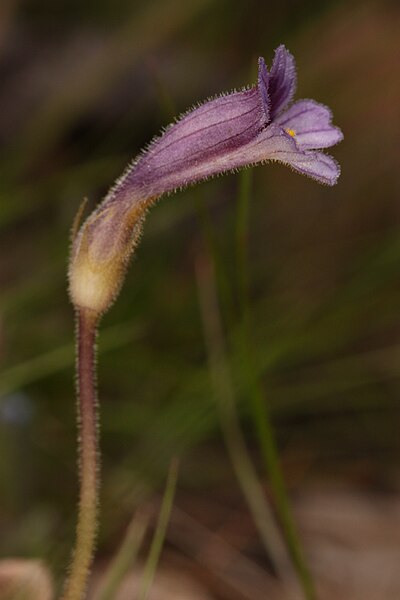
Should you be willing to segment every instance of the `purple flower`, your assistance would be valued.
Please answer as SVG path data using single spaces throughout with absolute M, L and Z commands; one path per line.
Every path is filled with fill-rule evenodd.
M 92 293 L 98 294 L 99 278 L 114 279 L 117 275 L 121 280 L 124 267 L 133 249 L 146 208 L 157 198 L 163 194 L 224 172 L 273 160 L 287 164 L 297 171 L 328 185 L 335 184 L 341 170 L 333 158 L 320 151 L 342 140 L 342 132 L 331 124 L 331 113 L 328 108 L 312 100 L 301 100 L 288 107 L 296 88 L 295 60 L 282 44 L 277 48 L 272 66 L 269 73 L 263 59 L 259 59 L 258 84 L 248 89 L 220 96 L 191 110 L 152 141 L 150 145 L 126 171 L 97 209 L 83 225 L 74 243 L 70 273 L 70 289 L 75 305 L 92 307 Z M 77 302 L 75 291 L 74 271 L 85 262 L 86 292 Z M 103 298 L 93 310 L 103 311 Z M 78 278 L 81 287 L 83 274 Z M 114 297 L 118 290 L 118 285 L 113 292 Z
M 263 59 L 259 59 L 258 85 L 246 90 L 218 97 L 190 111 L 152 142 L 149 147 L 126 172 L 115 192 L 142 197 L 161 194 L 225 171 L 272 160 L 278 160 L 288 164 L 298 171 L 332 186 L 339 176 L 339 167 L 333 159 L 315 150 L 332 146 L 342 139 L 342 132 L 331 124 L 331 113 L 328 108 L 311 100 L 300 100 L 287 109 L 296 89 L 296 73 L 294 59 L 283 45 L 277 48 L 272 67 L 269 73 Z

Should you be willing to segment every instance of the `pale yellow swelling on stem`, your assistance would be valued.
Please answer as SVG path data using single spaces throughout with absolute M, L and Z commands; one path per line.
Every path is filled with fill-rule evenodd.
M 72 232 L 73 241 L 72 254 L 69 269 L 69 291 L 72 302 L 77 312 L 77 331 L 78 349 L 77 360 L 80 436 L 80 457 L 81 479 L 79 509 L 75 548 L 70 572 L 62 600 L 84 600 L 93 559 L 96 538 L 98 505 L 98 464 L 97 405 L 95 367 L 95 349 L 96 327 L 100 317 L 111 306 L 121 287 L 125 274 L 128 261 L 140 234 L 141 226 L 147 208 L 154 202 L 156 198 L 148 198 L 137 204 L 132 199 L 127 204 L 122 202 L 100 205 L 77 232 L 82 210 L 79 211 Z
M 71 257 L 69 268 L 69 292 L 73 305 L 79 309 L 92 311 L 98 315 L 104 314 L 110 307 L 116 298 L 123 283 L 130 257 L 134 250 L 140 236 L 144 218 L 149 207 L 156 201 L 158 197 L 142 198 L 132 196 L 127 199 L 122 197 L 118 202 L 113 202 L 107 197 L 87 219 L 77 233 L 76 222 L 80 220 L 81 208 L 76 217 L 72 233 L 73 241 Z

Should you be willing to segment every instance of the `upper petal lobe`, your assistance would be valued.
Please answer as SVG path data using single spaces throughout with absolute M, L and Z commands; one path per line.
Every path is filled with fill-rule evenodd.
M 267 68 L 265 62 L 264 58 L 260 57 L 258 61 L 258 89 L 260 94 L 265 115 L 265 121 L 267 124 L 270 120 L 270 104 L 271 104 L 269 92 L 269 76 Z
M 295 92 L 297 80 L 295 62 L 294 57 L 288 52 L 283 44 L 276 49 L 272 66 L 269 75 L 270 116 L 272 120 L 287 106 L 292 99 Z

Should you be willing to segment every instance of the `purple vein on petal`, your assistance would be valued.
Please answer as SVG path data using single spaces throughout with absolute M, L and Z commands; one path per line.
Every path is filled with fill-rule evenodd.
M 274 58 L 269 77 L 269 90 L 271 105 L 271 118 L 272 120 L 286 107 L 293 97 L 296 87 L 297 80 L 296 73 L 295 62 L 294 58 L 287 50 L 283 44 L 276 49 Z
M 296 84 L 296 74 L 294 58 L 282 44 L 275 52 L 272 68 L 268 71 L 263 58 L 259 58 L 259 68 L 257 86 L 212 99 L 185 114 L 150 143 L 148 147 L 127 170 L 108 196 L 109 201 L 115 201 L 117 196 L 123 197 L 128 201 L 129 197 L 136 198 L 135 203 L 151 195 L 159 195 L 226 171 L 274 159 L 289 163 L 296 169 L 326 183 L 326 177 L 323 173 L 324 158 L 313 160 L 315 168 L 308 168 L 314 158 L 306 152 L 329 147 L 342 139 L 342 132 L 331 124 L 331 113 L 327 107 L 310 100 L 301 100 L 285 110 L 293 95 Z M 307 169 L 301 168 L 306 163 Z

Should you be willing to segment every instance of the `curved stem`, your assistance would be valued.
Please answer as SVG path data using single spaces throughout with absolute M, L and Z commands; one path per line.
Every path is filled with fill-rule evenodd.
M 77 312 L 77 357 L 76 361 L 77 379 L 79 436 L 80 442 L 79 456 L 80 466 L 80 487 L 79 510 L 75 546 L 70 571 L 61 600 L 80 600 L 84 598 L 93 557 L 97 527 L 99 474 L 98 457 L 98 435 L 95 354 L 96 327 L 98 318 L 96 313 L 82 309 Z

